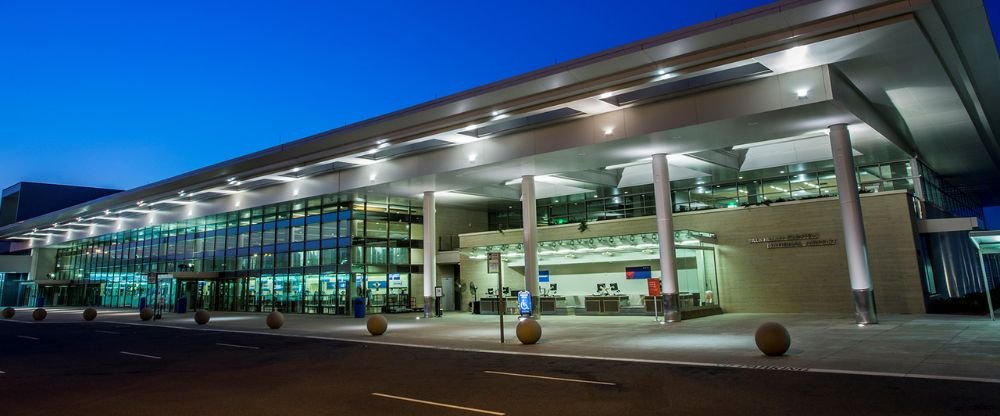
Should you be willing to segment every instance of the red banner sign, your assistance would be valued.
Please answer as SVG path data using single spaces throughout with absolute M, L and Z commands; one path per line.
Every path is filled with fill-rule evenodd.
M 660 279 L 651 278 L 647 279 L 648 293 L 649 296 L 660 296 L 661 292 Z

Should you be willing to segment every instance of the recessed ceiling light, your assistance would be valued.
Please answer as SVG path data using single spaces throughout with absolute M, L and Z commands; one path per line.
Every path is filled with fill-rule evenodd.
M 600 94 L 599 98 L 604 99 L 609 98 L 614 95 L 613 94 L 612 92 L 605 92 L 601 94 Z

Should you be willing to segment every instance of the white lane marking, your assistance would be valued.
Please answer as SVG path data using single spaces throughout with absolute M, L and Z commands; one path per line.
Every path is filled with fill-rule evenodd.
M 259 349 L 259 347 L 233 344 L 223 343 L 216 343 L 216 345 L 236 348 L 251 349 Z
M 796 367 L 768 366 L 737 364 L 648 359 L 547 353 L 536 353 L 456 347 L 437 346 L 366 340 L 271 332 L 262 332 L 247 330 L 231 330 L 212 328 L 200 328 L 166 325 L 156 325 L 156 327 L 186 330 L 260 335 L 333 341 L 353 343 L 382 345 L 452 351 L 521 356 L 529 356 L 621 362 L 658 364 L 682 366 L 723 368 L 733 368 L 763 371 L 784 371 L 843 374 L 871 376 L 976 382 L 1000 384 L 1000 378 L 984 378 L 912 373 L 875 372 L 859 370 L 848 370 Z M 112 322 L 118 324 L 140 326 L 152 326 L 154 325 L 130 322 Z
M 40 339 L 35 337 L 29 336 L 19 335 L 16 337 L 20 338 L 32 340 L 38 340 Z
M 99 330 L 95 330 L 95 332 L 110 334 L 120 334 L 120 332 L 113 331 Z
M 505 413 L 492 411 L 454 405 L 429 401 L 410 398 L 379 393 L 372 393 L 372 395 L 380 397 L 411 402 L 442 407 L 486 414 L 501 416 L 507 415 Z
M 5 374 L 5 372 L 1 370 L 0 369 L 0 374 Z
M 120 351 L 120 353 L 126 355 L 135 356 L 153 359 L 161 359 L 161 357 L 150 355 L 135 353 L 128 352 L 124 351 Z
M 584 380 L 578 379 L 564 378 L 544 376 L 525 374 L 505 372 L 487 370 L 483 373 L 520 377 L 542 379 L 546 380 L 570 382 L 591 384 L 606 385 L 614 386 L 617 383 Z

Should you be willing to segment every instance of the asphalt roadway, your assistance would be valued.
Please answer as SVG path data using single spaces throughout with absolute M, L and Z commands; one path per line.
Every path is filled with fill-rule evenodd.
M 0 415 L 96 414 L 317 415 L 620 415 L 649 414 L 775 415 L 1000 414 L 1000 395 L 996 384 L 970 382 L 689 366 L 469 352 L 336 341 L 290 336 L 192 330 L 95 322 L 37 324 L 9 321 L 0 323 Z

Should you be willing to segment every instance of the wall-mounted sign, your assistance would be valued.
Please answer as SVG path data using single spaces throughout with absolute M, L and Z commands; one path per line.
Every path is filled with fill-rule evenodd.
M 499 273 L 500 267 L 500 252 L 491 252 L 487 254 L 488 273 Z
M 397 273 L 392 273 L 394 274 L 388 274 L 387 279 L 388 277 L 388 282 L 390 287 L 405 287 L 404 283 L 401 279 L 401 275 Z
M 748 239 L 750 244 L 765 244 L 766 249 L 811 247 L 822 246 L 837 245 L 837 239 L 820 239 L 819 234 L 813 233 L 801 233 L 779 236 L 772 236 L 756 237 Z
M 626 279 L 649 279 L 652 277 L 651 270 L 651 266 L 632 266 L 625 268 L 625 273 Z
M 546 283 L 550 282 L 550 275 L 548 270 L 539 270 L 538 272 L 539 282 L 542 283 Z

